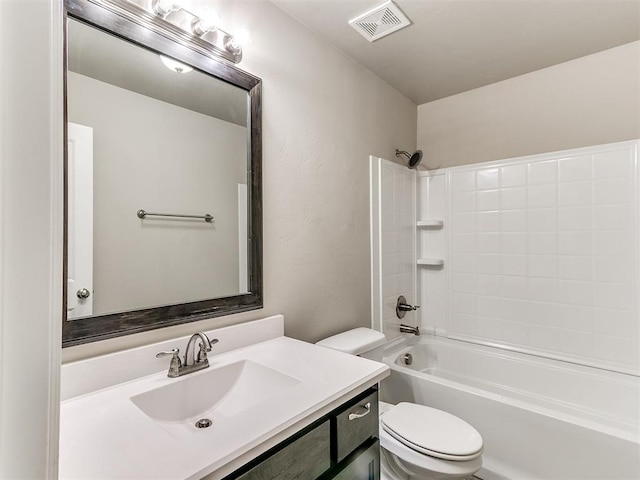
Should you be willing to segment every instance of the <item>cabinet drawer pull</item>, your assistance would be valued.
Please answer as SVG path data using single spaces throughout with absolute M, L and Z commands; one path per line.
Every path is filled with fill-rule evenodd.
M 364 406 L 360 406 L 353 412 L 349 414 L 348 418 L 349 420 L 353 420 L 358 419 L 364 417 L 370 413 L 371 411 L 371 406 L 370 402 L 367 402 Z

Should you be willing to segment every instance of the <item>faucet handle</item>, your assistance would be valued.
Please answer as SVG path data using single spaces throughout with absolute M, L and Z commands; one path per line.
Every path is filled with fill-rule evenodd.
M 170 351 L 166 351 L 160 352 L 156 354 L 156 358 L 160 358 L 166 356 L 171 355 L 175 358 L 179 358 L 179 348 L 174 348 Z
M 415 305 L 415 306 L 409 304 L 403 303 L 398 303 L 397 308 L 402 311 L 414 311 L 421 307 L 419 305 Z
M 208 352 L 212 351 L 211 350 L 211 345 L 212 345 L 211 341 L 206 334 L 202 333 L 201 336 L 201 342 L 199 346 L 201 352 L 203 351 Z
M 174 378 L 179 376 L 179 371 L 182 366 L 182 362 L 179 357 L 179 348 L 174 348 L 170 351 L 166 351 L 160 352 L 156 354 L 156 358 L 166 357 L 164 356 L 172 355 L 170 363 L 169 370 L 167 376 Z
M 205 335 L 204 335 L 208 344 L 206 346 L 204 342 L 200 342 L 199 350 L 196 361 L 199 363 L 207 360 L 207 353 L 211 351 L 214 344 L 218 343 L 218 339 L 209 340 L 209 338 Z

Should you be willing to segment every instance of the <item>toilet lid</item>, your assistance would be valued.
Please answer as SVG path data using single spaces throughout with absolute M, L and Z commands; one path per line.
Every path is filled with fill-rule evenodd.
M 384 429 L 397 440 L 417 451 L 438 458 L 450 460 L 464 461 L 476 458 L 482 453 L 483 444 L 481 435 L 471 425 L 459 418 L 446 412 L 425 406 L 402 402 L 389 410 L 381 416 L 381 422 Z

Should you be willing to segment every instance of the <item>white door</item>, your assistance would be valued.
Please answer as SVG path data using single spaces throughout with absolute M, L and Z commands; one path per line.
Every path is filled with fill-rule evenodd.
M 371 263 L 372 293 L 372 328 L 383 332 L 389 340 L 400 335 L 400 323 L 419 327 L 419 314 L 413 311 L 407 312 L 401 320 L 396 314 L 396 303 L 401 295 L 405 297 L 407 304 L 414 305 L 417 299 L 416 292 L 416 172 L 404 166 L 371 155 L 370 160 Z
M 85 126 L 69 123 L 68 128 L 68 242 L 67 315 L 69 319 L 91 315 L 93 311 L 93 129 Z
M 239 246 L 239 294 L 249 293 L 248 286 L 248 246 L 247 237 L 248 239 L 247 208 L 247 184 L 238 184 L 238 224 Z

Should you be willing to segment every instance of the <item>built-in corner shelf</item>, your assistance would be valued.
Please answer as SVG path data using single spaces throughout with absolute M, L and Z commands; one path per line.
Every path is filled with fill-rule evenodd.
M 443 266 L 444 264 L 444 259 L 440 258 L 434 258 L 429 257 L 425 258 L 421 258 L 417 259 L 417 265 L 426 266 Z
M 420 228 L 442 228 L 444 224 L 444 221 L 440 219 L 427 219 L 425 220 L 417 221 L 417 227 Z

